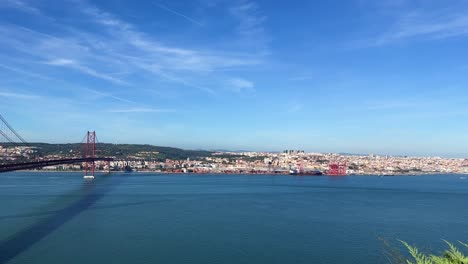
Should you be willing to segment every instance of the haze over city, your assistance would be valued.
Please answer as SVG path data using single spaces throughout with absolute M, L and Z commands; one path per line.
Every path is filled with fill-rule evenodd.
M 372 153 L 398 155 L 428 155 L 468 157 L 468 143 L 466 139 L 468 107 L 468 65 L 466 61 L 468 26 L 468 3 L 464 1 L 381 1 L 359 0 L 343 2 L 333 1 L 296 1 L 292 2 L 203 0 L 193 1 L 45 1 L 5 0 L 0 2 L 0 111 L 29 142 L 79 142 L 86 130 L 97 130 L 101 142 L 124 143 L 141 143 L 195 149 L 219 149 L 265 151 L 281 151 L 285 149 L 300 149 L 316 152 Z

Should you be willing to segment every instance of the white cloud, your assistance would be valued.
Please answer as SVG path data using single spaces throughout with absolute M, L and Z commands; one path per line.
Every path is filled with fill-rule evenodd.
M 254 83 L 250 81 L 240 78 L 232 78 L 228 80 L 228 84 L 231 89 L 236 92 L 251 91 L 255 90 L 254 89 Z
M 249 46 L 253 46 L 257 51 L 264 54 L 268 54 L 267 44 L 269 40 L 267 36 L 264 24 L 267 18 L 266 16 L 261 14 L 259 6 L 255 1 L 235 1 L 235 4 L 230 9 L 231 14 L 239 21 L 239 24 L 237 30 L 242 39 L 243 44 Z
M 20 74 L 32 77 L 42 79 L 49 80 L 51 79 L 47 77 L 39 74 L 27 71 L 6 65 L 2 64 L 0 64 L 0 68 L 2 68 L 13 72 L 20 73 Z
M 22 1 L 18 0 L 2 0 L 0 3 L 0 7 L 7 7 L 14 8 L 27 13 L 34 14 L 38 15 L 41 14 L 40 10 Z
M 135 108 L 117 109 L 111 109 L 106 112 L 115 113 L 162 113 L 175 112 L 174 110 L 166 109 L 147 108 L 141 108 L 137 107 Z
M 74 65 L 74 68 L 82 72 L 95 77 L 98 78 L 102 79 L 121 85 L 130 85 L 129 83 L 114 77 L 107 74 L 101 73 L 91 68 L 84 66 L 78 65 Z
M 98 98 L 104 97 L 113 99 L 120 102 L 132 103 L 136 103 L 136 102 L 117 96 L 114 95 L 110 93 L 103 92 L 96 90 L 88 88 L 82 88 L 83 90 L 88 91 L 94 94 Z
M 263 34 L 264 32 L 263 24 L 266 20 L 266 16 L 259 15 L 259 7 L 255 2 L 251 1 L 242 1 L 237 4 L 230 9 L 231 13 L 240 20 L 239 30 L 241 34 L 248 35 Z
M 31 94 L 20 93 L 14 92 L 4 91 L 0 91 L 0 97 L 12 98 L 21 99 L 36 99 L 40 97 L 40 96 L 35 95 Z
M 297 103 L 292 105 L 286 110 L 290 113 L 295 113 L 301 111 L 303 109 L 303 105 L 301 104 L 297 104 Z
M 218 71 L 234 70 L 240 68 L 251 67 L 262 63 L 264 57 L 256 51 L 243 49 L 230 49 L 192 48 L 186 44 L 175 45 L 163 43 L 155 37 L 139 30 L 133 25 L 82 1 L 76 1 L 74 7 L 77 11 L 74 15 L 81 16 L 89 23 L 94 23 L 98 25 L 98 32 L 75 27 L 68 22 L 54 24 L 56 35 L 52 36 L 35 30 L 19 26 L 5 24 L 0 26 L 0 33 L 3 37 L 2 47 L 10 48 L 12 56 L 6 52 L 6 56 L 13 60 L 20 56 L 33 64 L 39 61 L 43 65 L 75 70 L 87 75 L 124 86 L 134 85 L 127 76 L 137 77 L 141 80 L 155 80 L 162 79 L 213 94 L 215 90 L 204 86 L 208 83 L 214 86 L 223 79 L 210 77 L 207 73 Z M 253 11 L 258 12 L 258 6 L 238 6 L 237 12 L 238 16 L 243 17 L 246 31 L 253 30 L 262 24 L 255 22 Z
M 405 110 L 428 109 L 438 109 L 442 108 L 445 103 L 443 101 L 426 96 L 421 98 L 399 98 L 364 102 L 360 105 L 364 106 L 370 110 Z
M 397 21 L 391 26 L 391 28 L 375 38 L 365 41 L 369 46 L 375 46 L 384 45 L 400 41 L 415 39 L 441 39 L 468 35 L 468 15 L 465 15 L 467 11 L 451 10 L 445 10 L 434 12 L 420 11 L 416 10 L 399 17 Z
M 317 74 L 299 74 L 301 75 L 297 75 L 289 78 L 289 80 L 294 81 L 302 81 L 309 80 L 313 79 L 317 77 Z
M 134 59 L 141 63 L 152 65 L 156 60 L 160 70 L 180 70 L 194 72 L 200 72 L 213 71 L 233 67 L 259 64 L 259 60 L 255 55 L 223 52 L 216 50 L 198 50 L 166 45 L 150 37 L 146 34 L 138 30 L 132 25 L 116 18 L 110 14 L 93 7 L 88 7 L 83 11 L 92 17 L 98 23 L 104 26 L 110 35 L 114 38 L 113 41 L 127 48 L 115 55 L 128 55 L 130 48 L 133 52 L 133 56 L 127 56 L 126 59 Z
M 76 65 L 76 62 L 72 60 L 68 59 L 58 58 L 60 59 L 55 59 L 45 62 L 45 64 L 47 64 L 57 66 L 63 66 L 72 65 Z
M 114 77 L 107 74 L 102 73 L 98 72 L 95 70 L 86 66 L 81 65 L 75 61 L 74 60 L 59 58 L 55 59 L 45 62 L 45 64 L 56 66 L 60 66 L 69 67 L 77 70 L 88 75 L 105 80 L 121 85 L 129 85 L 129 83 Z

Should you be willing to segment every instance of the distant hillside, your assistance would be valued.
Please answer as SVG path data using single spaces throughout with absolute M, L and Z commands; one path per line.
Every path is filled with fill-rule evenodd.
M 250 152 L 252 151 L 246 150 L 235 150 L 219 149 L 214 149 L 209 151 L 216 152 L 224 152 L 239 153 Z
M 120 144 L 98 143 L 96 149 L 96 155 L 101 156 L 112 156 L 118 158 L 137 157 L 155 160 L 176 159 L 186 159 L 188 158 L 193 159 L 211 156 L 213 152 L 200 150 L 185 150 L 177 148 L 135 144 Z M 22 145 L 36 148 L 37 154 L 40 156 L 52 155 L 69 156 L 75 156 L 79 153 L 84 153 L 84 144 L 59 144 L 37 143 L 28 143 Z M 2 144 L 0 145 L 7 146 L 12 144 Z M 20 146 L 23 144 L 13 144 L 16 146 Z

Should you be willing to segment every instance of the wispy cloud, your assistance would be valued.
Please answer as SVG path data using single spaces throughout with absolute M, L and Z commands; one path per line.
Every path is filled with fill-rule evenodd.
M 262 14 L 258 5 L 255 1 L 243 0 L 241 1 L 236 1 L 234 5 L 230 9 L 231 14 L 239 21 L 238 31 L 243 40 L 250 45 L 254 45 L 258 49 L 265 53 L 268 53 L 267 49 L 267 45 L 268 39 L 264 25 L 265 21 L 267 20 L 267 16 L 263 15 Z
M 19 10 L 23 12 L 34 14 L 41 14 L 41 11 L 38 9 L 22 1 L 18 0 L 2 0 L 0 3 L 0 7 L 5 7 L 14 8 Z
M 175 112 L 174 110 L 168 109 L 147 108 L 140 108 L 136 107 L 136 108 L 115 109 L 106 110 L 108 111 L 106 112 L 115 113 L 166 113 Z
M 86 66 L 81 65 L 77 62 L 73 60 L 68 59 L 58 58 L 59 59 L 54 59 L 49 61 L 43 62 L 46 64 L 56 66 L 68 67 L 74 69 L 91 76 L 112 82 L 116 84 L 123 85 L 128 85 L 130 84 L 126 82 L 117 78 L 110 76 L 110 75 L 98 72 L 95 70 Z
M 259 10 L 258 4 L 252 1 L 241 1 L 230 9 L 231 13 L 237 18 L 239 19 L 240 23 L 238 28 L 241 34 L 250 36 L 260 34 L 264 34 L 263 24 L 266 20 L 266 16 L 260 15 Z
M 193 84 L 187 81 L 182 78 L 174 76 L 170 74 L 166 73 L 157 67 L 154 67 L 154 65 L 149 65 L 141 64 L 140 66 L 141 68 L 154 73 L 168 80 L 178 83 L 182 84 L 185 86 L 195 88 L 199 90 L 204 91 L 210 94 L 214 94 L 215 93 L 213 89 Z
M 21 93 L 6 91 L 0 91 L 0 97 L 10 98 L 15 99 L 35 99 L 40 98 L 40 96 L 32 94 Z
M 60 59 L 55 59 L 45 62 L 45 64 L 47 64 L 57 66 L 65 66 L 74 65 L 76 64 L 75 61 L 68 59 L 58 58 Z
M 162 9 L 163 9 L 173 14 L 183 18 L 192 23 L 196 24 L 200 26 L 202 26 L 204 25 L 200 22 L 188 16 L 174 10 L 164 5 L 159 3 L 155 3 L 155 5 Z
M 315 78 L 318 76 L 315 74 L 300 74 L 289 78 L 289 80 L 294 81 L 301 81 L 310 80 Z
M 362 105 L 365 106 L 367 110 L 405 110 L 428 109 L 437 109 L 444 105 L 444 102 L 430 98 L 418 98 L 420 99 L 414 98 L 415 99 L 407 98 L 403 98 L 405 99 L 399 98 L 401 99 L 371 101 L 363 103 Z
M 232 78 L 228 80 L 228 84 L 231 89 L 232 90 L 239 93 L 239 92 L 250 91 L 254 91 L 254 83 L 248 80 L 241 78 Z
M 301 104 L 295 103 L 291 105 L 287 110 L 288 113 L 296 113 L 302 110 L 303 109 L 303 105 Z
M 174 46 L 167 46 L 153 39 L 142 32 L 137 30 L 134 26 L 118 19 L 110 14 L 102 11 L 94 7 L 88 7 L 82 10 L 97 22 L 101 24 L 113 38 L 115 42 L 126 48 L 109 54 L 123 60 L 135 67 L 169 80 L 210 93 L 214 93 L 212 89 L 197 84 L 186 79 L 186 77 L 179 77 L 182 74 L 187 77 L 187 73 L 196 75 L 228 68 L 255 65 L 260 63 L 260 59 L 255 55 L 245 54 L 233 52 L 222 52 L 211 50 L 198 50 Z
M 144 54 L 146 56 L 127 56 L 126 59 L 136 58 L 141 62 L 153 62 L 156 58 L 158 62 L 159 69 L 174 70 L 209 71 L 221 68 L 258 64 L 258 59 L 252 55 L 226 52 L 221 52 L 213 50 L 198 50 L 187 48 L 166 45 L 150 37 L 146 34 L 138 30 L 132 25 L 94 7 L 86 7 L 83 11 L 107 29 L 108 33 L 112 36 L 117 43 L 123 44 Z M 127 50 L 124 54 L 128 53 Z
M 442 39 L 468 35 L 468 15 L 466 15 L 467 10 L 462 11 L 458 10 L 440 10 L 435 12 L 431 12 L 418 10 L 413 10 L 398 18 L 398 19 L 387 31 L 372 39 L 364 41 L 361 41 L 361 44 L 369 46 L 379 46 L 401 41 L 417 39 Z
M 86 88 L 82 88 L 83 90 L 88 91 L 93 94 L 95 94 L 98 98 L 101 97 L 110 98 L 117 101 L 121 102 L 130 103 L 136 103 L 136 102 L 114 95 L 110 93 L 99 91 L 94 89 Z
M 222 85 L 223 78 L 212 77 L 206 74 L 211 72 L 241 69 L 258 65 L 263 62 L 264 56 L 255 49 L 250 50 L 242 48 L 235 49 L 210 48 L 210 46 L 193 48 L 190 44 L 170 45 L 163 42 L 155 36 L 142 31 L 137 27 L 84 1 L 74 1 L 74 6 L 76 19 L 84 19 L 89 23 L 94 23 L 96 31 L 70 24 L 68 20 L 63 23 L 54 23 L 52 34 L 44 33 L 31 28 L 8 24 L 0 25 L 0 32 L 3 36 L 2 47 L 9 51 L 4 55 L 12 60 L 20 56 L 32 64 L 36 64 L 77 71 L 83 74 L 123 86 L 136 86 L 135 82 L 159 80 L 165 80 L 211 94 L 215 93 L 214 89 L 205 85 L 214 87 Z M 246 34 L 258 35 L 263 29 L 262 23 L 264 19 L 257 16 L 259 9 L 257 5 L 252 2 L 246 2 L 234 9 L 235 16 L 242 20 L 240 28 Z M 18 69 L 14 69 L 6 62 L 4 66 L 17 73 L 28 74 Z M 53 74 L 58 73 L 44 68 L 42 72 Z
M 1 68 L 17 73 L 31 77 L 36 78 L 48 80 L 50 80 L 50 78 L 46 77 L 46 76 L 31 72 L 27 71 L 14 67 L 2 64 L 0 64 L 0 68 Z

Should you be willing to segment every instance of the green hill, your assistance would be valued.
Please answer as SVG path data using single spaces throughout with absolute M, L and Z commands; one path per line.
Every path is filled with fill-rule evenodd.
M 175 159 L 179 160 L 188 158 L 193 159 L 211 156 L 213 152 L 200 150 L 186 150 L 177 148 L 137 144 L 120 144 L 98 143 L 96 146 L 96 155 L 101 156 L 110 156 L 118 158 L 141 158 L 155 160 Z M 14 144 L 14 146 L 24 146 L 33 147 L 35 150 L 35 156 L 40 156 L 55 155 L 65 157 L 70 156 L 81 156 L 84 151 L 85 145 L 76 143 L 72 144 L 59 144 L 37 143 L 29 143 L 25 144 Z M 2 146 L 6 147 L 13 146 L 13 144 L 3 143 Z

